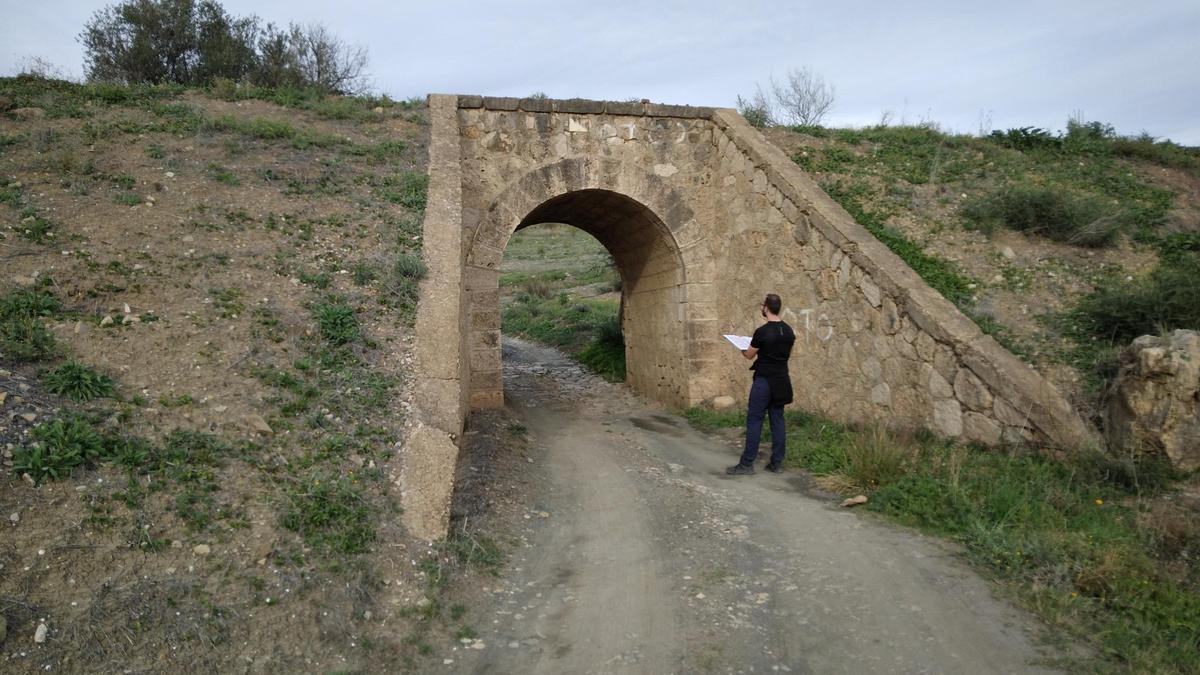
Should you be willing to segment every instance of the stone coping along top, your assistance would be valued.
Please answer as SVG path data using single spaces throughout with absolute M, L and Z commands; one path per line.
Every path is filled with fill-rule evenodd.
M 555 112 L 577 114 L 598 114 L 705 119 L 711 119 L 715 108 L 652 103 L 647 100 L 637 101 L 602 101 L 583 99 L 564 99 L 497 97 L 473 95 L 457 95 L 458 107 L 462 109 L 483 109 L 500 111 Z

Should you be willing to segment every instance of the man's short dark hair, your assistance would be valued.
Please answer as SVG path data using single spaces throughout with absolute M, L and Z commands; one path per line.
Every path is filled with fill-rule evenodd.
M 773 294 L 767 294 L 764 301 L 764 304 L 769 312 L 776 315 L 780 313 L 782 306 L 782 302 L 780 296 Z

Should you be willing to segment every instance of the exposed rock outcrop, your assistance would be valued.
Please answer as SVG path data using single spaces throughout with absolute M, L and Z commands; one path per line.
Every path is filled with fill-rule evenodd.
M 1119 373 L 1111 391 L 1106 411 L 1107 431 L 1111 447 L 1125 451 L 1163 453 L 1177 469 L 1188 471 L 1200 468 L 1200 332 L 1187 330 L 1177 330 L 1165 337 L 1147 335 L 1137 338 L 1121 353 Z

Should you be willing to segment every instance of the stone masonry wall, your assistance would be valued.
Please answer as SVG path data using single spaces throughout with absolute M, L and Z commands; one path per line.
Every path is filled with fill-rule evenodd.
M 715 325 L 716 305 L 699 301 L 698 283 L 711 276 L 713 266 L 693 244 L 715 227 L 707 197 L 713 148 L 708 110 L 663 107 L 656 116 L 646 114 L 647 105 L 589 102 L 542 102 L 512 99 L 463 99 L 459 115 L 463 165 L 464 233 L 470 332 L 470 398 L 473 406 L 498 405 L 502 400 L 499 350 L 498 267 L 508 240 L 519 225 L 565 221 L 593 234 L 611 252 L 624 280 L 624 331 L 628 353 L 639 355 L 628 362 L 628 383 L 641 394 L 679 408 L 690 404 L 692 374 L 711 365 L 692 359 Z M 698 316 L 708 321 L 701 327 L 695 323 Z
M 1010 441 L 1072 447 L 1098 444 L 1093 432 L 1047 381 L 985 334 L 827 196 L 799 168 L 734 111 L 649 104 L 443 96 L 429 97 L 432 132 L 429 199 L 423 226 L 428 279 L 422 283 L 417 315 L 417 405 L 401 475 L 406 525 L 419 536 L 435 539 L 446 531 L 458 440 L 468 410 L 502 404 L 498 278 L 504 248 L 516 228 L 543 222 L 565 222 L 589 231 L 611 251 L 623 277 L 629 382 L 638 392 L 675 407 L 699 404 L 723 395 L 742 401 L 749 386 L 748 363 L 720 337 L 724 333 L 748 333 L 762 321 L 758 311 L 764 293 L 779 292 L 799 339 L 791 362 L 798 406 L 847 422 L 930 428 L 945 436 L 992 445 Z
M 875 420 L 902 427 L 927 427 L 947 436 L 993 445 L 1003 442 L 1077 446 L 1095 443 L 1093 433 L 1051 384 L 985 334 L 827 196 L 795 164 L 733 111 L 719 110 L 713 114 L 717 160 L 714 182 L 721 195 L 720 218 L 727 226 L 728 253 L 718 274 L 719 304 L 734 309 L 723 326 L 732 329 L 757 324 L 757 300 L 764 292 L 777 291 L 786 301 L 785 319 L 797 329 L 798 341 L 791 363 L 798 405 L 840 420 L 855 422 Z M 726 369 L 722 387 L 736 392 L 747 386 L 743 364 Z

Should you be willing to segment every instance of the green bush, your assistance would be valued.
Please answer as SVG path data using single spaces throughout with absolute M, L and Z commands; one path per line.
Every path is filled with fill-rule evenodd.
M 1062 142 L 1060 137 L 1042 128 L 1028 126 L 1017 128 L 1011 128 L 1005 131 L 994 130 L 987 138 L 1001 146 L 1022 151 L 1038 149 L 1057 149 L 1061 147 Z
M 93 399 L 111 396 L 114 390 L 115 382 L 109 377 L 84 364 L 71 360 L 43 376 L 43 382 L 47 389 L 53 393 L 64 396 L 76 401 L 88 401 Z
M 1111 281 L 1083 299 L 1074 311 L 1073 316 L 1080 327 L 1084 336 L 1119 345 L 1126 343 L 1139 336 L 1178 329 L 1200 330 L 1200 256 L 1188 264 L 1172 264 L 1165 262 L 1144 278 L 1133 282 L 1118 280 Z
M 1054 240 L 1087 247 L 1100 247 L 1110 244 L 1122 227 L 1122 216 L 1096 198 L 1041 186 L 1017 184 L 1007 186 L 967 202 L 963 205 L 961 213 L 973 227 L 989 233 L 1001 226 L 1029 233 L 1039 234 Z

